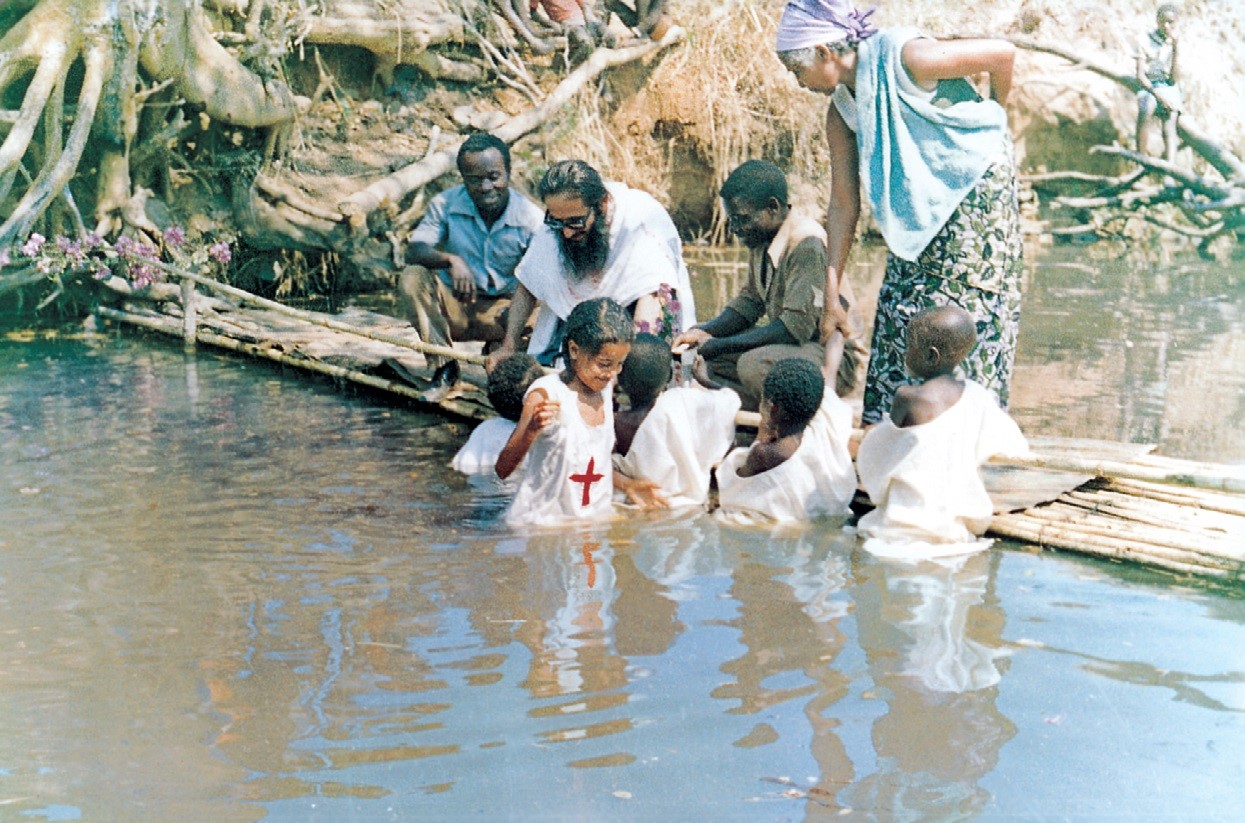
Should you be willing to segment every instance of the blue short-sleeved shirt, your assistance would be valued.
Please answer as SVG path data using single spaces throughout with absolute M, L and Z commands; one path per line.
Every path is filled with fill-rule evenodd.
M 421 221 L 408 238 L 410 242 L 422 242 L 463 258 L 472 272 L 477 287 L 481 293 L 494 296 L 512 293 L 516 289 L 515 268 L 527 249 L 534 231 L 543 222 L 543 211 L 532 201 L 514 189 L 510 189 L 506 209 L 490 228 L 485 224 L 464 186 L 458 185 L 438 194 L 429 204 Z M 448 270 L 441 270 L 438 274 L 447 285 L 453 285 Z

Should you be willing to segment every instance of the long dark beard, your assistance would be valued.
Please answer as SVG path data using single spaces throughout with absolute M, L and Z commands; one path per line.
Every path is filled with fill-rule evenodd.
M 570 266 L 572 277 L 577 281 L 582 281 L 601 274 L 604 270 L 609 254 L 609 237 L 606 222 L 599 212 L 581 242 L 569 243 L 563 237 L 561 245 L 563 253 Z

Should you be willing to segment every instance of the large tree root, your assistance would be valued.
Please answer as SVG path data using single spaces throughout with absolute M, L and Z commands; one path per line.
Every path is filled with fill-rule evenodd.
M 21 108 L 15 116 L 0 150 L 0 199 L 6 198 L 29 163 L 40 157 L 37 172 L 0 227 L 0 248 L 26 236 L 63 192 L 77 171 L 90 138 L 100 143 L 101 157 L 95 211 L 97 229 L 111 232 L 120 228 L 126 206 L 132 199 L 128 151 L 138 133 L 138 112 L 146 95 L 139 91 L 139 63 L 157 83 L 170 81 L 188 101 L 200 105 L 211 118 L 244 127 L 282 127 L 296 115 L 293 97 L 281 80 L 248 69 L 217 43 L 208 30 L 200 5 L 192 0 L 39 0 L 0 38 L 0 93 L 29 76 Z M 84 68 L 70 130 L 63 134 L 65 80 L 78 60 Z M 37 152 L 31 143 L 41 123 L 44 132 Z

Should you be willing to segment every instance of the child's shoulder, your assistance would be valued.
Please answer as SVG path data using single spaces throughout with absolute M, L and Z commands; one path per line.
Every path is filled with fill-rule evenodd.
M 798 443 L 793 447 L 791 443 L 787 442 L 787 437 L 773 442 L 756 443 L 750 449 L 743 465 L 739 471 L 740 476 L 755 476 L 775 469 L 787 462 L 798 448 Z
M 936 378 L 916 385 L 905 385 L 898 388 L 892 403 L 891 418 L 896 426 L 901 427 L 920 425 L 931 422 L 956 405 L 964 395 L 967 382 L 962 380 Z
M 525 399 L 530 397 L 537 392 L 547 397 L 556 397 L 566 388 L 560 374 L 554 373 L 549 373 L 533 381 L 528 387 L 524 395 Z

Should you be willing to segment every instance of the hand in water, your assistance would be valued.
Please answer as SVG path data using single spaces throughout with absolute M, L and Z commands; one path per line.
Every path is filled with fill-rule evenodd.
M 660 492 L 660 485 L 654 482 L 640 479 L 633 479 L 615 470 L 614 475 L 614 486 L 624 492 L 628 501 L 643 510 L 664 509 L 669 507 L 669 502 Z

